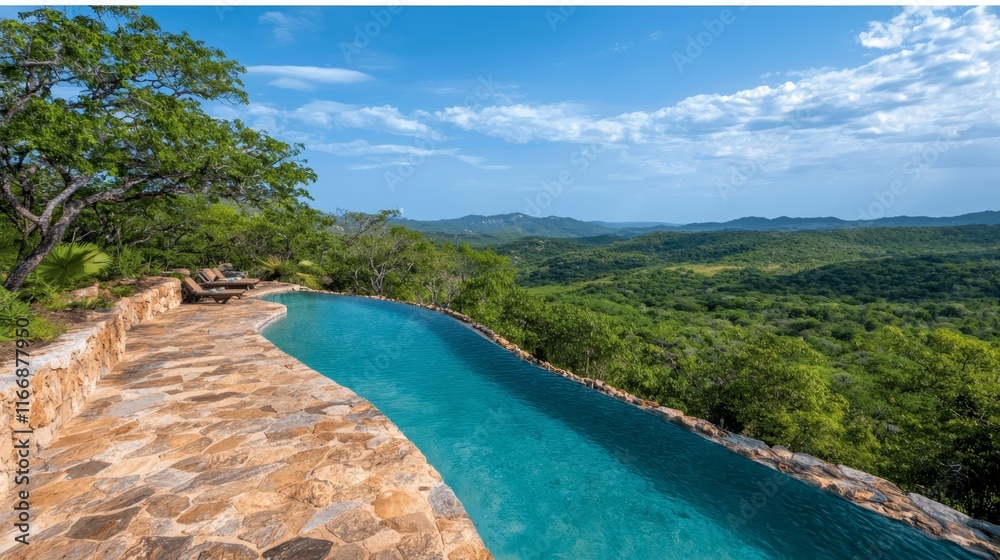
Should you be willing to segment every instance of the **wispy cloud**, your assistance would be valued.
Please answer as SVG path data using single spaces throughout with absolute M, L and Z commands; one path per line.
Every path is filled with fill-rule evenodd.
M 648 39 L 652 41 L 656 41 L 664 36 L 664 32 L 660 30 L 656 30 L 648 35 Z
M 426 91 L 443 96 L 462 96 L 468 105 L 507 104 L 515 103 L 526 96 L 519 91 L 519 85 L 500 82 L 493 79 L 493 74 L 482 76 L 475 80 L 460 80 L 440 82 L 431 82 L 426 87 Z
M 240 113 L 253 127 L 274 132 L 293 128 L 301 130 L 303 126 L 316 130 L 325 130 L 349 128 L 386 132 L 397 135 L 438 140 L 444 140 L 444 135 L 411 115 L 405 115 L 396 108 L 388 105 L 366 107 L 325 100 L 316 100 L 293 109 L 281 109 L 258 103 L 252 103 L 240 109 Z
M 617 127 L 613 122 L 595 120 L 589 116 L 581 113 L 582 108 L 568 104 L 530 105 L 525 104 L 501 106 L 490 106 L 479 109 L 465 106 L 451 107 L 435 113 L 437 119 L 468 131 L 474 131 L 501 138 L 511 143 L 525 143 L 538 140 L 560 142 L 564 141 L 573 142 L 584 141 L 588 137 L 598 140 L 611 131 L 602 129 L 604 124 Z
M 258 17 L 258 24 L 273 26 L 274 35 L 277 40 L 282 43 L 291 43 L 295 41 L 295 32 L 299 30 L 311 28 L 315 26 L 314 21 L 309 18 L 301 16 L 293 16 L 281 11 L 268 11 Z
M 634 42 L 622 43 L 616 42 L 613 46 L 606 49 L 602 52 L 620 52 L 628 49 L 634 45 Z
M 446 136 L 412 116 L 405 115 L 397 108 L 389 105 L 366 107 L 359 107 L 331 101 L 313 101 L 286 114 L 289 118 L 296 119 L 304 123 L 325 127 L 355 128 L 382 131 L 404 136 L 437 140 L 443 140 Z
M 485 163 L 486 158 L 461 154 L 459 148 L 450 148 L 444 149 L 431 146 L 420 146 L 393 144 L 371 144 L 364 140 L 355 140 L 350 142 L 332 143 L 316 143 L 309 146 L 310 149 L 345 157 L 367 157 L 371 162 L 350 166 L 350 170 L 368 170 L 409 164 L 407 157 L 426 158 L 437 156 L 444 156 L 451 157 L 480 169 L 493 170 L 510 169 L 508 165 L 491 165 Z M 389 156 L 387 159 L 378 156 Z
M 305 91 L 313 91 L 318 84 L 337 85 L 358 83 L 374 79 L 369 75 L 358 71 L 340 68 L 329 68 L 310 66 L 276 66 L 263 65 L 247 67 L 247 72 L 252 75 L 276 76 L 278 78 L 268 83 L 276 87 Z
M 454 87 L 431 87 L 427 89 L 432 93 L 440 95 L 453 95 L 465 93 L 465 91 L 461 89 Z

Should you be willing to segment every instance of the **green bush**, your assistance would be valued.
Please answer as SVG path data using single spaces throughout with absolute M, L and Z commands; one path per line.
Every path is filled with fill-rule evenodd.
M 117 300 L 108 299 L 103 296 L 99 296 L 97 297 L 91 297 L 74 300 L 67 304 L 67 307 L 71 309 L 85 309 L 90 310 L 105 309 L 113 307 Z
M 19 291 L 19 296 L 30 302 L 35 302 L 51 310 L 60 309 L 66 307 L 61 294 L 65 291 L 56 285 L 51 284 L 39 279 L 34 273 L 25 285 Z
M 28 303 L 19 298 L 17 294 L 8 291 L 0 287 L 0 341 L 17 340 L 18 320 L 24 318 L 28 320 L 28 329 L 29 333 L 28 340 L 50 340 L 59 334 L 59 329 L 48 321 L 37 316 Z
M 136 285 L 120 285 L 118 286 L 110 286 L 106 288 L 109 292 L 117 298 L 129 297 L 135 294 L 136 290 Z
M 142 275 L 148 274 L 153 267 L 151 262 L 146 259 L 142 251 L 132 247 L 126 246 L 118 250 L 107 267 L 101 273 L 101 277 L 108 279 L 131 278 L 136 278 Z

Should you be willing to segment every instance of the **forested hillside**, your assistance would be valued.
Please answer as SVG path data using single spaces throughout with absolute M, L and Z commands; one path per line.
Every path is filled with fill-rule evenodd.
M 835 263 L 887 257 L 949 254 L 1000 250 L 1000 226 L 958 226 L 938 228 L 876 228 L 814 232 L 737 232 L 733 231 L 697 233 L 659 232 L 621 241 L 598 238 L 609 243 L 602 246 L 580 240 L 557 240 L 525 239 L 497 246 L 497 253 L 510 257 L 522 270 L 524 284 L 532 285 L 600 278 L 610 273 L 653 266 L 689 264 L 762 268 L 784 273 Z
M 247 207 L 202 196 L 184 196 L 87 208 L 69 230 L 66 241 L 93 243 L 106 257 L 106 264 L 60 280 L 51 276 L 52 267 L 41 267 L 18 294 L 20 302 L 51 309 L 63 306 L 57 292 L 94 282 L 226 261 L 266 278 L 336 290 L 451 306 L 488 325 L 540 359 L 712 421 L 730 430 L 882 475 L 900 485 L 996 523 L 1000 515 L 1000 225 L 788 233 L 770 232 L 656 233 L 621 242 L 609 237 L 574 239 L 524 239 L 493 251 L 434 241 L 390 222 L 394 212 L 325 214 L 295 200 L 278 200 Z M 11 223 L 0 229 L 5 251 L 0 254 L 0 272 L 11 267 L 28 247 Z
M 730 430 L 880 474 L 906 487 L 992 521 L 1000 520 L 1000 242 L 999 226 L 963 226 L 942 228 L 897 228 L 788 233 L 774 232 L 654 233 L 625 241 L 588 243 L 577 240 L 525 239 L 496 248 L 517 266 L 496 271 L 490 284 L 481 279 L 462 292 L 458 305 L 544 360 L 716 422 Z

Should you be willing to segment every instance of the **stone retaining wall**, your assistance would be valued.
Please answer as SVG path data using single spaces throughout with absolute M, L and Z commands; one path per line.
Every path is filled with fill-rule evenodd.
M 93 318 L 48 343 L 42 343 L 27 349 L 30 354 L 31 385 L 29 427 L 33 432 L 29 437 L 29 456 L 35 456 L 38 448 L 51 442 L 55 431 L 81 409 L 100 378 L 108 373 L 123 357 L 126 341 L 126 333 L 131 326 L 148 320 L 181 304 L 181 284 L 176 278 L 144 277 L 139 280 L 139 291 L 134 295 L 120 300 L 111 310 L 92 313 Z M 0 478 L 0 492 L 5 493 L 9 490 L 17 464 L 13 430 L 26 428 L 15 419 L 16 379 L 13 369 L 6 366 L 0 373 L 0 471 L 8 474 Z
M 780 445 L 770 446 L 762 441 L 728 432 L 706 420 L 685 415 L 682 411 L 661 406 L 617 389 L 599 380 L 585 378 L 537 359 L 470 317 L 450 309 L 433 305 L 401 301 L 399 302 L 446 314 L 466 324 L 475 331 L 524 360 L 551 372 L 633 405 L 673 423 L 745 457 L 845 499 L 887 517 L 912 525 L 932 537 L 952 541 L 978 557 L 1000 559 L 1000 526 L 972 518 L 953 509 L 918 494 L 904 492 L 890 481 L 841 465 L 835 465 L 805 453 L 794 453 Z M 356 296 L 387 300 L 379 296 Z

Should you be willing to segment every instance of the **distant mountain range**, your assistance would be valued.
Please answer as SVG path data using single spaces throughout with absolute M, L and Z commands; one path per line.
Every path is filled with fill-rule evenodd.
M 425 233 L 444 234 L 450 237 L 471 237 L 501 240 L 524 237 L 575 238 L 603 236 L 632 237 L 656 231 L 676 231 L 699 232 L 731 230 L 756 231 L 796 231 L 846 229 L 866 227 L 933 227 L 980 224 L 985 225 L 1000 225 L 1000 211 L 986 211 L 951 217 L 916 217 L 902 216 L 863 221 L 849 221 L 833 217 L 799 218 L 782 217 L 771 219 L 759 217 L 747 217 L 725 222 L 706 222 L 681 225 L 651 222 L 613 222 L 585 221 L 561 217 L 534 217 L 519 213 L 488 216 L 470 215 L 459 218 L 429 221 L 414 220 L 402 218 L 395 219 L 394 223 Z

